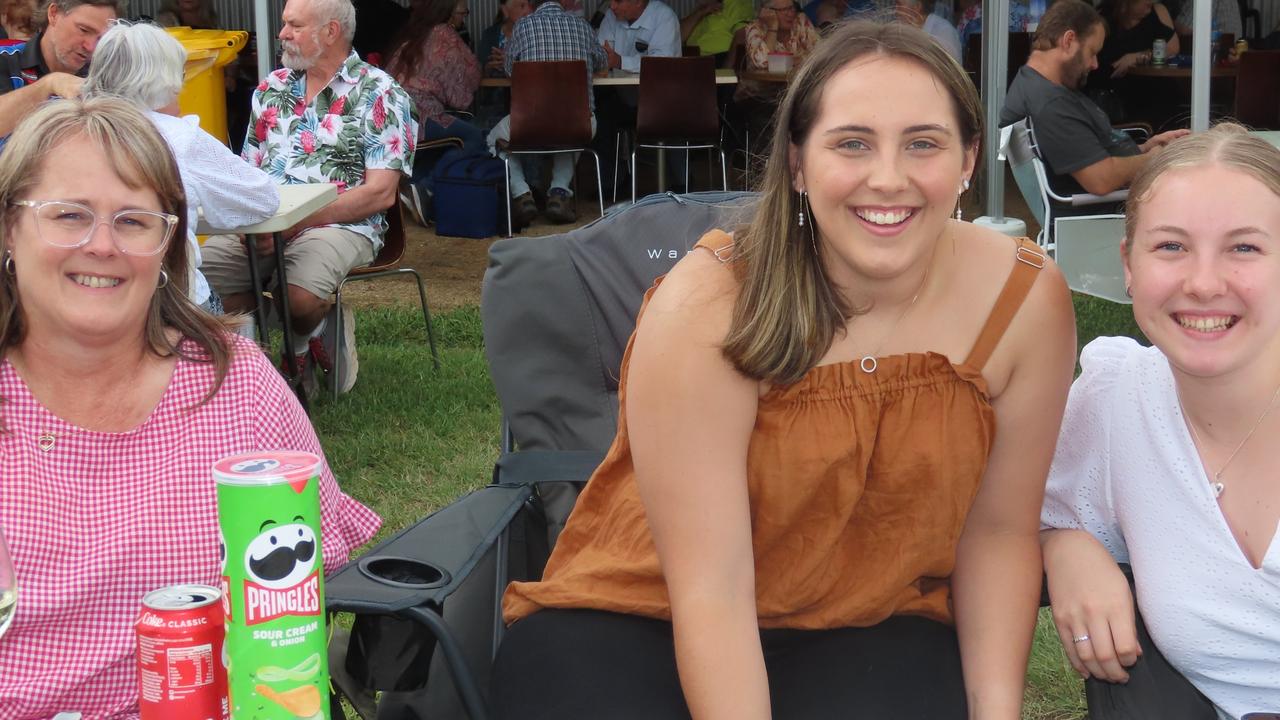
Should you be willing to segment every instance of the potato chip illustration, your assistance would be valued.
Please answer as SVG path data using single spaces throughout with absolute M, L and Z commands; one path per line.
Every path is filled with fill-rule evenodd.
M 277 691 L 266 685 L 258 685 L 254 688 L 260 695 L 276 703 L 298 718 L 311 718 L 321 711 L 322 699 L 319 690 L 313 685 L 304 685 L 281 692 Z

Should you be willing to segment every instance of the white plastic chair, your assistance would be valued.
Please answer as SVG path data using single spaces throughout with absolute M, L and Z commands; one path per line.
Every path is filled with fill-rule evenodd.
M 1124 231 L 1124 215 L 1112 213 L 1092 215 L 1055 217 L 1054 202 L 1080 207 L 1115 203 L 1127 199 L 1128 190 L 1120 190 L 1104 195 L 1083 193 L 1066 196 L 1055 193 L 1049 185 L 1044 162 L 1036 145 L 1031 120 L 1027 118 L 1001 129 L 1000 157 L 1008 162 L 1020 191 L 1041 229 L 1035 240 L 1052 255 L 1072 290 L 1119 303 L 1131 303 L 1126 293 L 1120 252 Z

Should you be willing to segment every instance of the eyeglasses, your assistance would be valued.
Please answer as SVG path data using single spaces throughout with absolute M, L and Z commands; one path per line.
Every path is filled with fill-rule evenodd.
M 87 244 L 100 222 L 92 209 L 78 203 L 53 200 L 40 201 L 26 200 L 14 200 L 12 205 L 34 209 L 38 236 L 48 244 L 62 248 L 78 248 Z M 140 210 L 122 210 L 111 215 L 109 219 L 101 221 L 108 224 L 115 247 L 123 253 L 136 256 L 152 256 L 162 252 L 173 234 L 179 219 L 176 215 Z

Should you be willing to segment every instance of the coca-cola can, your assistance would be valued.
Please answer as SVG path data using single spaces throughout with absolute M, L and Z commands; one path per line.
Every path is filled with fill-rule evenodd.
M 158 589 L 144 596 L 136 625 L 140 720 L 226 720 L 229 716 L 226 673 L 223 654 L 224 618 L 220 589 L 203 585 L 183 584 Z

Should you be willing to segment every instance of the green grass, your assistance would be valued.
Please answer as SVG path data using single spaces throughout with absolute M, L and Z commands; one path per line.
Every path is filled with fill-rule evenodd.
M 478 308 L 456 310 L 433 317 L 441 363 L 440 370 L 433 369 L 420 314 L 412 310 L 386 309 L 357 312 L 357 345 L 361 354 L 358 388 L 333 402 L 326 396 L 313 402 L 312 418 L 328 459 L 344 490 L 379 512 L 385 521 L 377 539 L 400 529 L 467 492 L 488 482 L 499 447 L 500 412 L 483 353 Z
M 326 396 L 313 403 L 312 418 L 329 461 L 345 491 L 379 512 L 385 520 L 377 540 L 402 528 L 465 493 L 488 483 L 499 446 L 500 412 L 483 352 L 479 309 L 465 308 L 433 316 L 442 368 L 433 370 L 420 315 L 414 308 L 356 311 L 360 365 L 357 389 L 332 403 Z M 1023 717 L 1032 720 L 1078 720 L 1086 716 L 1081 682 L 1068 665 L 1046 610 L 1042 610 L 1030 659 Z M 1078 338 L 1080 347 L 1098 335 L 1128 335 L 1141 338 L 1128 307 L 1076 295 Z

